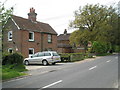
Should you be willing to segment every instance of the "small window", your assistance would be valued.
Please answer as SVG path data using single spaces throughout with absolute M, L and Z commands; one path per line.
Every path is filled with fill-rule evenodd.
M 51 54 L 49 53 L 45 53 L 45 56 L 51 56 Z
M 12 32 L 13 31 L 9 31 L 8 34 L 8 41 L 12 41 L 12 35 L 13 37 Z
M 34 41 L 34 32 L 29 32 L 29 41 Z
M 50 34 L 48 34 L 48 43 L 52 43 L 52 35 Z
M 9 53 L 13 53 L 13 49 L 11 48 L 9 48 L 8 51 Z
M 34 48 L 29 48 L 29 55 L 35 54 L 34 53 Z

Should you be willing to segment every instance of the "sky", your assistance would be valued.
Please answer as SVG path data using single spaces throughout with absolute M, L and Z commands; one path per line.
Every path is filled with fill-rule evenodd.
M 37 13 L 37 21 L 38 21 L 50 24 L 53 29 L 58 33 L 58 35 L 63 33 L 65 28 L 66 30 L 67 28 L 68 33 L 70 33 L 74 31 L 74 30 L 69 28 L 69 25 L 70 21 L 74 20 L 74 11 L 79 9 L 80 5 L 82 7 L 86 5 L 87 4 L 97 4 L 99 3 L 101 5 L 106 5 L 108 6 L 117 4 L 120 0 L 6 0 L 8 1 L 4 0 L 0 0 L 0 2 L 2 2 L 6 1 L 5 6 L 7 8 L 14 7 L 14 9 L 13 14 L 24 18 L 28 18 L 29 9 L 32 7 L 34 8 L 36 13 Z

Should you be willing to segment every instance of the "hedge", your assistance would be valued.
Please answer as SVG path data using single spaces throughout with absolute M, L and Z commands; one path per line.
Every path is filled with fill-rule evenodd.
M 86 55 L 83 53 L 62 53 L 58 55 L 62 56 L 61 57 L 61 61 L 64 62 L 64 61 L 69 62 L 79 61 L 84 59 Z

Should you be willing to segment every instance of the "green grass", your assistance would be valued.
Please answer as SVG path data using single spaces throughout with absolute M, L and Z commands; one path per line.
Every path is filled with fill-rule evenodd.
M 25 75 L 28 75 L 25 73 L 22 72 L 27 70 L 24 68 L 22 67 L 24 66 L 19 65 L 13 68 L 13 65 L 3 65 L 2 68 L 2 80 L 5 80 L 17 77 Z M 20 66 L 21 66 L 21 67 L 20 68 Z

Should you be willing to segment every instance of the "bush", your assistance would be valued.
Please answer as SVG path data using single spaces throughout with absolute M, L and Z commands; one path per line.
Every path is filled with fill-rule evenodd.
M 63 53 L 58 55 L 62 56 L 61 57 L 61 59 L 62 63 L 63 61 L 70 62 L 79 61 L 84 59 L 85 58 L 85 54 L 83 53 Z
M 4 53 L 3 56 L 2 64 L 4 65 L 8 64 L 12 65 L 10 64 L 18 65 L 22 65 L 23 63 L 24 58 L 23 57 L 22 55 L 18 53 L 14 53 L 10 54 L 8 53 Z
M 109 48 L 107 44 L 102 42 L 94 41 L 92 47 L 92 52 L 93 52 L 98 55 L 99 54 L 108 53 L 106 52 L 110 49 Z

